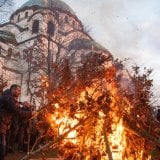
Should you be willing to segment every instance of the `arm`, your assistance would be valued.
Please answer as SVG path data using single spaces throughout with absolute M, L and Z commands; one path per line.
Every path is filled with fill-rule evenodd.
M 5 105 L 6 109 L 10 112 L 15 113 L 19 115 L 24 118 L 30 118 L 32 116 L 32 112 L 30 111 L 26 111 L 22 110 L 19 106 L 20 106 L 19 102 L 16 102 L 13 98 L 12 96 L 6 96 L 4 97 L 6 105 L 5 103 Z

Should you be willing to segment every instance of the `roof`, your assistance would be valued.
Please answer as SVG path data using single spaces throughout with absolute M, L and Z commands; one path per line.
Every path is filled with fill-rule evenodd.
M 0 30 L 0 40 L 1 42 L 10 43 L 15 44 L 13 45 L 17 44 L 17 42 L 14 34 L 8 31 L 6 31 Z
M 71 14 L 75 15 L 74 11 L 64 2 L 60 0 L 28 0 L 27 2 L 23 4 L 20 8 L 21 9 L 25 7 L 37 6 L 42 7 L 46 7 L 52 9 L 50 10 L 56 9 L 60 9 L 64 11 L 70 12 Z

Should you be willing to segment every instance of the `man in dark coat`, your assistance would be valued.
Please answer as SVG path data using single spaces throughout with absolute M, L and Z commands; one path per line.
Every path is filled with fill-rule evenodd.
M 160 123 L 160 107 L 157 111 L 157 119 Z
M 18 97 L 19 97 L 21 93 L 21 89 L 19 85 L 13 84 L 10 88 L 10 89 L 5 92 L 5 93 L 1 95 L 0 100 L 0 160 L 4 160 L 4 157 L 6 153 L 6 133 L 11 120 L 13 115 L 17 115 L 16 114 L 22 117 L 29 118 L 36 114 L 30 111 L 25 111 L 20 108 L 20 103 L 18 101 Z
M 30 137 L 28 137 L 30 134 L 30 122 L 32 121 L 29 121 L 26 119 L 22 117 L 20 117 L 18 123 L 19 127 L 18 134 L 18 148 L 19 152 L 27 152 L 27 145 L 29 145 L 28 142 L 29 144 L 29 140 L 28 138 Z M 24 111 L 29 111 L 33 108 L 24 105 L 22 108 Z

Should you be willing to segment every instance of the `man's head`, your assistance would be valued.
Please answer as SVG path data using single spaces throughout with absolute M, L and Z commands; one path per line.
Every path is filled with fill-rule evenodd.
M 14 97 L 19 97 L 21 93 L 21 87 L 19 85 L 15 84 L 11 85 L 10 89 L 11 93 Z

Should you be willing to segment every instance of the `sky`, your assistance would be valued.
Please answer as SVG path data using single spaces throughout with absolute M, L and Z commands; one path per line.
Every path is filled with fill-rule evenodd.
M 115 59 L 117 58 L 122 59 L 128 58 L 130 59 L 126 62 L 131 65 L 136 64 L 143 68 L 145 67 L 153 69 L 152 77 L 154 81 L 154 92 L 156 98 L 160 97 L 160 90 L 159 92 L 160 84 L 160 28 L 159 30 L 160 22 L 160 0 L 62 0 L 70 6 L 82 23 L 87 29 L 92 38 L 99 43 L 109 50 Z M 21 6 L 21 5 L 28 0 L 19 0 L 15 3 L 17 8 Z

